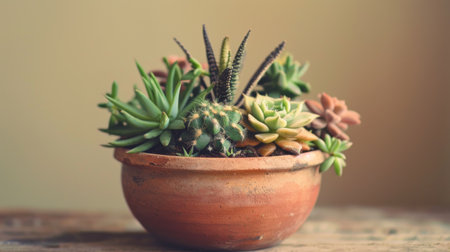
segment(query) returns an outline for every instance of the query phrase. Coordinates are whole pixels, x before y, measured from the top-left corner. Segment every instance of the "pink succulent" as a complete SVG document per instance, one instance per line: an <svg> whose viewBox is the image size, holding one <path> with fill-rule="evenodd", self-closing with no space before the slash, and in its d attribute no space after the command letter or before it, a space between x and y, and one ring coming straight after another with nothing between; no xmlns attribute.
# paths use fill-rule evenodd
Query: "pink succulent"
<svg viewBox="0 0 450 252"><path fill-rule="evenodd" d="M349 136L344 132L348 127L349 125L353 125L360 124L361 122L359 113L348 109L346 104L344 100L339 100L335 97L330 97L327 93L323 93L319 95L320 103L316 101L312 100L306 100L305 103L308 108L311 112L319 115L320 116L311 123L311 127L318 130L323 130L326 128L327 132L333 136L343 140L349 140Z"/></svg>

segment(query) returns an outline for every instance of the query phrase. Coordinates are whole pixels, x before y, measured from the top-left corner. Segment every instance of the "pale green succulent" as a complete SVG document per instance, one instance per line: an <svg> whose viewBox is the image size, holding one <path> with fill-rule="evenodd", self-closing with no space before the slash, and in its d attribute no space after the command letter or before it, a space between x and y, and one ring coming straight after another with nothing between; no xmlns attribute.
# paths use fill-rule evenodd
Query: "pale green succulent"
<svg viewBox="0 0 450 252"><path fill-rule="evenodd" d="M104 97L109 101L98 105L101 107L106 108L111 112L110 122L107 129L101 129L101 131L122 137L115 141L109 143L109 147L124 147L131 148L127 153L136 153L146 151L159 144L165 147L171 143L173 131L180 130L185 128L184 117L194 109L197 105L203 101L205 97L210 91L212 87L206 89L194 97L191 96L194 85L197 79L203 72L194 70L184 75L176 63L170 66L169 72L165 86L164 92L156 78L151 72L150 76L136 63L145 87L146 91L145 93L135 88L135 97L128 103L122 102L117 96L117 85L113 82L112 92ZM184 92L181 92L182 79L189 79Z"/></svg>
<svg viewBox="0 0 450 252"><path fill-rule="evenodd" d="M279 59L274 62L265 73L261 80L258 82L258 86L262 87L263 91L272 97L277 98L283 95L292 98L298 97L303 93L308 93L310 89L310 84L299 79L305 74L309 66L309 63L301 64L295 60L294 62L292 55L288 55L283 59Z"/></svg>
<svg viewBox="0 0 450 252"><path fill-rule="evenodd" d="M323 141L322 139L317 139L314 143L319 149L325 153L329 154L329 157L321 164L320 168L320 172L324 172L328 170L333 164L335 172L338 176L342 176L343 172L343 169L346 165L346 156L342 152L348 149L352 146L351 142L339 139L335 137L330 137L330 135L326 134Z"/></svg>
<svg viewBox="0 0 450 252"><path fill-rule="evenodd" d="M294 102L285 97L275 99L268 96L263 96L258 94L256 97L245 96L244 101L244 105L247 112L247 126L249 130L255 132L254 137L262 143L270 146L262 146L260 154L264 156L269 155L275 151L276 147L274 143L278 146L287 151L298 154L302 148L300 142L307 141L316 140L317 137L302 127L312 122L318 116L311 113L302 111L303 107L303 102Z"/></svg>

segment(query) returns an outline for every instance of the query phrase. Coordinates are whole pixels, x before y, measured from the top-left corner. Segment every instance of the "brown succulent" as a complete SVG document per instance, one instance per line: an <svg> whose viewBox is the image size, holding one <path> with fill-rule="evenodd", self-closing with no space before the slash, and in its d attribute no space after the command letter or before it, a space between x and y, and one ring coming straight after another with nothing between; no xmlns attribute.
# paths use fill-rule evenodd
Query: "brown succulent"
<svg viewBox="0 0 450 252"><path fill-rule="evenodd" d="M333 136L343 140L349 140L349 136L344 132L349 127L347 126L352 125L361 124L359 113L348 109L346 104L344 100L340 100L335 97L332 97L325 93L319 94L320 103L316 101L312 100L306 100L305 103L308 108L311 112L320 115L311 123L311 127L322 132L326 131Z"/></svg>

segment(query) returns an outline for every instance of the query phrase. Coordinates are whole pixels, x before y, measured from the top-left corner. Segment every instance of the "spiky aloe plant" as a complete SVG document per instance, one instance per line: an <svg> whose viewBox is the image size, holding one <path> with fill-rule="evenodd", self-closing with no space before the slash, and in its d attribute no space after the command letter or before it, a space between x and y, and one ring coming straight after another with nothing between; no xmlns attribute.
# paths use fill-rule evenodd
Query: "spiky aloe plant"
<svg viewBox="0 0 450 252"><path fill-rule="evenodd" d="M332 166L334 166L335 172L338 176L342 176L343 172L343 168L347 165L345 161L346 157L342 152L348 149L352 146L352 142L344 141L335 137L330 137L330 135L326 134L323 141L322 139L317 139L314 143L320 150L330 155L321 165L319 171L324 172L328 170Z"/></svg>
<svg viewBox="0 0 450 252"><path fill-rule="evenodd" d="M186 119L187 123L187 129L181 136L182 141L195 148L196 150L201 151L205 150L211 152L226 154L233 146L235 142L242 141L245 136L245 131L239 123L242 117L241 113L238 109L228 105L222 105L218 103L202 102L194 112Z"/></svg>
<svg viewBox="0 0 450 252"><path fill-rule="evenodd" d="M182 74L180 69L176 63L170 66L164 92L162 89L159 82L153 74L148 75L136 61L136 64L145 87L146 94L138 89L135 89L135 96L131 102L126 103L121 101L117 96L117 85L114 81L112 88L112 92L105 96L109 103L98 104L99 106L108 108L111 113L110 123L108 129L101 129L101 131L114 135L121 136L118 140L112 142L107 146L116 147L126 147L131 148L128 153L136 153L146 151L159 144L167 147L173 138L172 135L173 131L180 130L185 128L183 118L194 109L197 105L203 101L207 93L209 93L212 87L205 90L196 96L191 98L191 94L197 79L203 72L201 71L195 71L186 87L185 91L181 94L181 80L187 77Z"/></svg>
<svg viewBox="0 0 450 252"><path fill-rule="evenodd" d="M284 59L279 59L274 62L265 73L261 80L258 82L258 86L260 86L265 93L272 97L277 98L283 95L292 98L298 97L303 93L308 93L310 89L310 85L305 82L299 79L304 75L310 65L307 63L301 65L299 62L293 60L293 58L291 55L287 55Z"/></svg>
<svg viewBox="0 0 450 252"><path fill-rule="evenodd" d="M295 154L299 154L302 148L302 142L307 141L316 140L318 137L302 128L308 124L318 116L308 112L302 112L303 102L291 102L288 98L284 97L276 99L268 96L263 96L258 94L256 97L245 96L245 100L244 104L247 114L244 121L248 130L254 133L254 137L262 144L258 149L258 153L263 156L267 156L272 154L276 150L277 146L284 150Z"/></svg>
<svg viewBox="0 0 450 252"><path fill-rule="evenodd" d="M235 97L235 93L239 80L239 76L242 66L242 64L246 49L246 45L250 32L250 31L245 35L233 59L231 59L231 52L228 37L225 37L222 42L221 51L218 64L205 27L203 24L203 35L209 71L209 75L210 81L209 86L215 86L209 97L211 101L227 104L233 104L238 107L242 106L244 99L244 95L250 95L252 91L256 86L258 82L263 76L265 72L275 60L284 48L285 43L281 42L265 59L258 68L244 87L242 93L237 97ZM174 39L183 51L188 59L192 56L190 54L179 41ZM205 81L200 81L204 88L208 87Z"/></svg>

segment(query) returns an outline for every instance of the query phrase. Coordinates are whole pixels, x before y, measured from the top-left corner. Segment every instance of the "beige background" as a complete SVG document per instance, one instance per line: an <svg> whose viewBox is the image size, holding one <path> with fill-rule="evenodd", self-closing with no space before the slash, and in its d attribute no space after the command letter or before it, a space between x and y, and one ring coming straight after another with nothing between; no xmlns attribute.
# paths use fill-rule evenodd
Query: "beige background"
<svg viewBox="0 0 450 252"><path fill-rule="evenodd" d="M130 97L133 83L140 83L134 64L135 58L148 69L162 67L161 56L181 53L171 39L178 37L197 59L205 60L201 36L201 24L206 23L215 46L219 46L222 36L230 35L234 49L249 27L252 31L242 79L246 80L269 51L281 40L287 40L287 48L300 61L309 60L311 67L305 78L313 84L310 98L323 91L347 100L348 105L362 113L363 124L350 130L355 146L348 152L349 162L342 178L338 178L331 172L325 174L319 204L386 205L450 205L450 102L450 1L175 1L0 1L0 121L0 207L25 207L102 210L126 210L119 181L120 166L112 157L112 151L98 146L112 139L95 129L106 126L108 114L96 107L114 79L120 84L120 95L123 99Z"/></svg>

